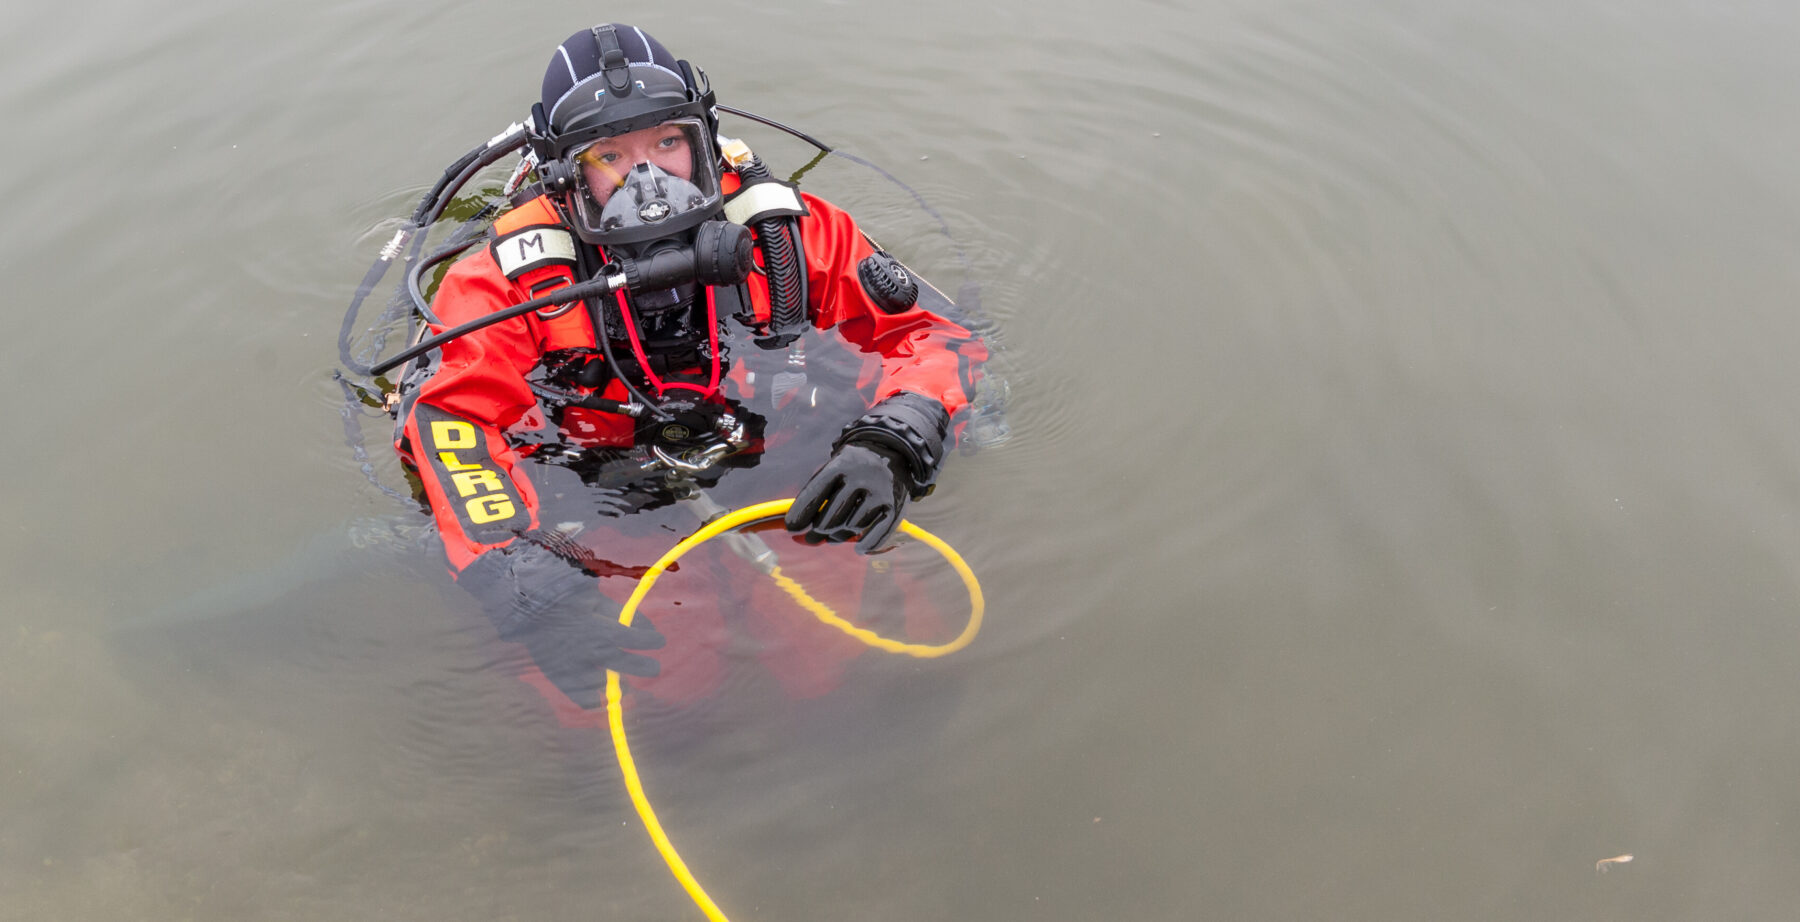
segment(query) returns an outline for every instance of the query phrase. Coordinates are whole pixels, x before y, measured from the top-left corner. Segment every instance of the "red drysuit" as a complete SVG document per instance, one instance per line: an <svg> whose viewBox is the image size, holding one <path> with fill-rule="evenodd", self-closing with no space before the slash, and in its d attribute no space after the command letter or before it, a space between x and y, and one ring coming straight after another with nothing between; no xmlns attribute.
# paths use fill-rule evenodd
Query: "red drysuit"
<svg viewBox="0 0 1800 922"><path fill-rule="evenodd" d="M567 522L544 517L546 468L532 460L546 446L628 451L639 438L639 422L626 416L574 406L547 413L527 378L553 360L562 367L600 361L592 317L578 304L505 321L446 343L428 377L407 393L397 448L419 476L442 535L448 562L459 573L483 553ZM819 423L833 432L867 406L902 391L938 400L952 417L968 403L988 351L970 332L919 305L888 312L865 289L857 265L877 251L846 213L815 197L802 195L809 214L800 217L812 333L804 340L810 353L835 347L853 368L853 413ZM763 649L758 654L789 692L804 697L827 692L862 645L817 624L730 553L709 545L694 552L682 566L711 573L710 579L664 579L679 597L672 607L647 603L644 614L669 640L656 657L664 668L655 679L631 679L631 686L673 703L698 699L719 687L728 616ZM436 333L543 294L572 281L575 270L567 248L589 246L567 232L548 198L539 196L498 220L491 243L450 267L432 304ZM747 327L720 308L710 325L723 330L721 342L700 354L721 356L716 371L690 351L663 361L652 342L623 343L638 390L655 395L658 383L700 391L718 374L718 399L773 408L770 374L751 369L758 352ZM577 534L557 546L599 579L599 591L621 602L644 569L699 522L689 516L633 528L634 509L628 497L608 509L604 517L632 514L601 525L601 517L576 516ZM842 548L804 549L773 531L764 533L785 560L817 554L841 564L833 576L813 564L815 591L848 616L858 611L866 562ZM822 444L815 455L789 460L787 477L764 476L730 504L788 496L827 457ZM766 281L757 273L736 291L705 293L762 322L770 315ZM586 392L627 400L624 384L613 378ZM782 444L788 435L773 424L751 452ZM556 498L580 491L559 482Z"/></svg>

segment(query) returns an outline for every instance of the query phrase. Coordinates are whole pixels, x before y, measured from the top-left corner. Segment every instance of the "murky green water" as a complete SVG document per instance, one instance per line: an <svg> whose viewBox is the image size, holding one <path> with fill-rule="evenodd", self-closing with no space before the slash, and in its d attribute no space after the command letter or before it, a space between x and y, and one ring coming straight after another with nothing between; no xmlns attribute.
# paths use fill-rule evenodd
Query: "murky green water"
<svg viewBox="0 0 1800 922"><path fill-rule="evenodd" d="M418 519L367 483L345 444L332 372L341 311L375 251L449 160L523 115L554 42L601 17L634 20L710 71L723 101L788 121L889 168L946 218L954 243L894 184L844 161L826 161L805 180L947 289L974 281L1004 337L1013 440L953 465L915 518L967 554L988 590L989 621L974 649L941 662L872 665L840 700L782 712L728 707L687 727L651 727L643 766L666 825L732 919L1784 919L1800 901L1799 737L1800 618L1800 348L1800 123L1792 114L1800 15L1786 4L1128 3L768 5L705 0L673 10L354 2L282 7L163 3L17 10L0 46L0 112L10 127L0 247L13 278L0 366L9 401L0 526L0 918L177 920L698 918L630 815L604 734L559 726L414 530ZM805 162L801 145L739 125L780 171ZM378 422L369 428L378 474L396 483Z"/></svg>

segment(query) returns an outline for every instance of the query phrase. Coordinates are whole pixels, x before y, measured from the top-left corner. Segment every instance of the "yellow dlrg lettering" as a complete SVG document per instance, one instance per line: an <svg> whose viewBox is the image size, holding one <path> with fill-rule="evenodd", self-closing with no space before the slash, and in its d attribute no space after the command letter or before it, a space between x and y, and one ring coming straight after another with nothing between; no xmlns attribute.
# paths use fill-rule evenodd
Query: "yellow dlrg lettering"
<svg viewBox="0 0 1800 922"><path fill-rule="evenodd" d="M465 507L471 521L476 524L483 524L512 517L516 511L515 505L510 498L504 495L487 495L468 501Z"/></svg>
<svg viewBox="0 0 1800 922"><path fill-rule="evenodd" d="M497 474L491 470L477 470L451 474L451 479L461 497L468 497L483 489L492 492L504 493L504 488Z"/></svg>
<svg viewBox="0 0 1800 922"><path fill-rule="evenodd" d="M438 453L438 459L448 471L458 471L475 470L481 467L480 462L460 462L455 453L450 451L443 451Z"/></svg>
<svg viewBox="0 0 1800 922"><path fill-rule="evenodd" d="M437 449L463 449L474 448L477 444L475 426L469 422L456 420L440 420L431 422L432 441Z"/></svg>

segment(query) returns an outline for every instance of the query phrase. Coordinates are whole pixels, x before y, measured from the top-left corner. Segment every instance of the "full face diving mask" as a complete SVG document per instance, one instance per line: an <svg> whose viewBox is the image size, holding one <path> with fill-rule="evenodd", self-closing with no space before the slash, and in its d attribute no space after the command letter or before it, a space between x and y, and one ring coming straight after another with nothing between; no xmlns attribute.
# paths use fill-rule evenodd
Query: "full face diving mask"
<svg viewBox="0 0 1800 922"><path fill-rule="evenodd" d="M712 144L699 120L682 118L586 144L570 153L575 181L573 199L575 223L582 239L605 246L635 244L677 236L722 211L718 163Z"/></svg>

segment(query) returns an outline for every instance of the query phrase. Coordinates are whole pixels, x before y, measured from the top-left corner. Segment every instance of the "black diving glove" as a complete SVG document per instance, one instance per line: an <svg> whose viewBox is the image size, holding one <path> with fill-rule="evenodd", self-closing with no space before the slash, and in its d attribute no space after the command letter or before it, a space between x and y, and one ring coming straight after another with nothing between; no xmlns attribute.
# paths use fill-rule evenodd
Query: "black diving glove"
<svg viewBox="0 0 1800 922"><path fill-rule="evenodd" d="M649 626L624 626L617 621L620 606L599 592L594 578L542 546L522 540L507 547L485 552L463 570L457 581L477 598L501 639L523 644L543 673L576 704L589 709L600 706L600 689L607 669L634 676L654 677L661 668L656 660L628 650L651 650L663 647L665 638Z"/></svg>
<svg viewBox="0 0 1800 922"><path fill-rule="evenodd" d="M888 539L901 520L908 496L902 485L903 462L887 449L849 442L836 450L830 459L803 487L784 518L789 531L805 531L804 538L808 543L847 541L862 536L856 547L858 553L870 553Z"/></svg>
<svg viewBox="0 0 1800 922"><path fill-rule="evenodd" d="M930 493L944 457L944 441L948 433L949 416L940 402L906 391L876 404L867 414L848 425L835 442L833 455L800 490L783 521L788 531L803 532L808 543L856 541L857 553L872 554L889 539L902 520L907 501Z"/></svg>

